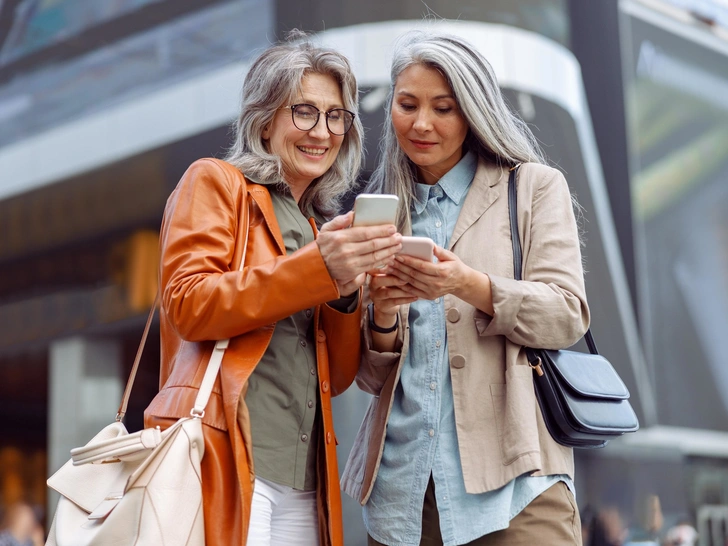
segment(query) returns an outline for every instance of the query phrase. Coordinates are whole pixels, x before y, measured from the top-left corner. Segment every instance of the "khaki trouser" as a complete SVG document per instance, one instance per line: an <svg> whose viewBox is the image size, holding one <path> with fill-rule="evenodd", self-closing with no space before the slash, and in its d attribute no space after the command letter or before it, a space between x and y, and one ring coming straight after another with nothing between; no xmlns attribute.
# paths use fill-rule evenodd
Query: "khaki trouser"
<svg viewBox="0 0 728 546"><path fill-rule="evenodd" d="M581 546L581 524L577 506L573 496L564 482L558 482L527 505L511 522L508 528L488 534L469 543L465 546ZM423 507L423 522L421 546L442 546L437 508L435 498L434 483L431 477L425 496ZM368 546L385 546L372 538L368 536Z"/></svg>

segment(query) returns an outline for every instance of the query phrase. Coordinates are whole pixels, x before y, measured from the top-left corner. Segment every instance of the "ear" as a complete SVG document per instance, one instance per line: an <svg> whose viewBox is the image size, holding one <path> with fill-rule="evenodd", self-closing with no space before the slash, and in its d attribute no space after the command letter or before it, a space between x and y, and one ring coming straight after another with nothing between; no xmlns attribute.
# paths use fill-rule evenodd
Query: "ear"
<svg viewBox="0 0 728 546"><path fill-rule="evenodd" d="M270 136L272 122L271 122L265 126L261 134L262 139L265 140L269 140Z"/></svg>

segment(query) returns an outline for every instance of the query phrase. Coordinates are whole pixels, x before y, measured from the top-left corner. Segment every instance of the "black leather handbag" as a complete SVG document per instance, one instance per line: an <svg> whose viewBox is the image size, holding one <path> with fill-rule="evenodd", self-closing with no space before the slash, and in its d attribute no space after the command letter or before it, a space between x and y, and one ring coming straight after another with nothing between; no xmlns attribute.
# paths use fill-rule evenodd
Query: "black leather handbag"
<svg viewBox="0 0 728 546"><path fill-rule="evenodd" d="M529 364L533 370L535 392L547 429L555 441L562 445L575 448L600 448L605 446L609 440L639 429L639 422L628 400L629 392L622 380L609 362L599 354L590 329L584 335L590 354L569 350L550 350L525 348ZM518 170L517 166L510 170L508 194L510 225L514 259L514 273L516 281L522 279L522 251L518 228L516 178Z"/></svg>

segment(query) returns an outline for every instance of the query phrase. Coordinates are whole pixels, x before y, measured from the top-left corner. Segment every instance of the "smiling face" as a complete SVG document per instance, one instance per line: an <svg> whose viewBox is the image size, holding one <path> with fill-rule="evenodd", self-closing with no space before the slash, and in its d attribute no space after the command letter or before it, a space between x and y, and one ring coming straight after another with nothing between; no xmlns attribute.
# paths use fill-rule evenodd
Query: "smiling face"
<svg viewBox="0 0 728 546"><path fill-rule="evenodd" d="M423 65L413 65L402 71L397 79L394 91L391 115L394 128L398 141L404 152L417 167L420 182L434 184L460 160L463 154L463 144L468 132L468 125L460 111L452 91L444 76L436 69Z"/></svg>
<svg viewBox="0 0 728 546"><path fill-rule="evenodd" d="M313 180L325 174L334 162L340 150L344 137L331 134L327 129L325 112L335 108L343 108L343 99L339 84L331 75L312 73L304 76L301 83L301 93L290 104L310 104L316 106L321 112L318 122L310 131L301 131L293 124L291 108L282 108L277 111L272 121L264 130L262 136L267 145L269 152L280 157L282 162L285 181L288 185L294 198L298 201L303 193Z"/></svg>

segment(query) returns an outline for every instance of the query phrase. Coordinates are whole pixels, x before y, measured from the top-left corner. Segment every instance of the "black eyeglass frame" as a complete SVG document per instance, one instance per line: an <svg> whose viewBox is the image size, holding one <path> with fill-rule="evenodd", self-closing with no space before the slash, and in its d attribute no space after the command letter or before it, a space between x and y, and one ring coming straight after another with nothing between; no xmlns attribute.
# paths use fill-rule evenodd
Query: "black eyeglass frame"
<svg viewBox="0 0 728 546"><path fill-rule="evenodd" d="M334 108L324 112L317 108L316 106L306 103L297 103L299 104L287 105L280 108L285 109L290 109L293 125L299 130L305 132L310 131L316 127L320 119L320 115L324 113L327 130L332 134L338 136L344 136L351 128L354 124L356 113L355 113L343 108ZM295 109L300 106L306 106L315 109L317 113L316 119L309 129L302 129L297 125L295 115ZM329 115L333 112L338 112L336 111L348 113L351 117L351 122L343 133L338 133L332 130L329 125Z"/></svg>

